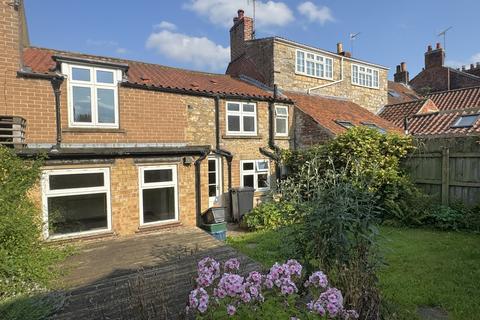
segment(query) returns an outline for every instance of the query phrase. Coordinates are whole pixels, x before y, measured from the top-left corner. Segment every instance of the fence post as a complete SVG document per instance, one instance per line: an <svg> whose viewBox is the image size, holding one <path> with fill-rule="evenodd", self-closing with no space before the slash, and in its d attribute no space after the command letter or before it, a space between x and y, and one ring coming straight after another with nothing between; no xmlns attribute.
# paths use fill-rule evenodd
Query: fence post
<svg viewBox="0 0 480 320"><path fill-rule="evenodd" d="M442 150L442 176L441 180L442 184L441 195L442 204L448 206L449 202L449 148L445 146Z"/></svg>

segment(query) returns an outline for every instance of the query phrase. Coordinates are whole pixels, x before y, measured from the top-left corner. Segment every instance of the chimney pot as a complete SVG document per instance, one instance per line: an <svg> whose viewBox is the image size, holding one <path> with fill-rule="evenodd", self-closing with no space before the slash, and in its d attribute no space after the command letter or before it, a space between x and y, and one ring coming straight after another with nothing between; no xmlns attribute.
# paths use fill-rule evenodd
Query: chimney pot
<svg viewBox="0 0 480 320"><path fill-rule="evenodd" d="M470 68L472 71L475 67L475 64L473 63L470 64Z"/></svg>
<svg viewBox="0 0 480 320"><path fill-rule="evenodd" d="M432 51L432 47L433 46L429 45L428 44L427 51Z"/></svg>
<svg viewBox="0 0 480 320"><path fill-rule="evenodd" d="M438 41L436 44L436 49L441 49L441 45Z"/></svg>
<svg viewBox="0 0 480 320"><path fill-rule="evenodd" d="M462 65L461 68L462 71L465 71L466 70L466 66L464 65Z"/></svg>
<svg viewBox="0 0 480 320"><path fill-rule="evenodd" d="M343 49L343 44L340 42L338 42L337 45L337 54L340 54L344 52Z"/></svg>
<svg viewBox="0 0 480 320"><path fill-rule="evenodd" d="M239 9L237 12L239 20L240 19L244 17L244 11L243 9Z"/></svg>
<svg viewBox="0 0 480 320"><path fill-rule="evenodd" d="M400 67L401 67L401 71L407 71L406 63L405 62L401 62Z"/></svg>
<svg viewBox="0 0 480 320"><path fill-rule="evenodd" d="M397 65L396 68L396 73L400 73L401 69L400 70L400 65Z"/></svg>
<svg viewBox="0 0 480 320"><path fill-rule="evenodd" d="M476 68L480 68L480 62L476 62Z"/></svg>

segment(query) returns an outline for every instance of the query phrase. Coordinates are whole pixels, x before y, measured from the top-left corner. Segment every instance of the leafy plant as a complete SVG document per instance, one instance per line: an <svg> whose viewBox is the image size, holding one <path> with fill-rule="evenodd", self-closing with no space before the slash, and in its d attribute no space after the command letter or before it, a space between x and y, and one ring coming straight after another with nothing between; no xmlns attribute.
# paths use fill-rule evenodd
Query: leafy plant
<svg viewBox="0 0 480 320"><path fill-rule="evenodd" d="M277 199L261 203L257 206L243 218L245 223L249 229L253 230L274 229L295 223L299 220L299 216L298 216L294 206L289 202Z"/></svg>
<svg viewBox="0 0 480 320"><path fill-rule="evenodd" d="M17 157L11 149L0 147L0 183L1 187L0 198L0 300L23 294L28 294L43 290L55 277L55 273L51 266L57 261L63 258L66 252L57 248L45 245L40 238L42 226L39 210L29 197L29 192L35 185L39 178L42 159L31 161L25 161Z"/></svg>

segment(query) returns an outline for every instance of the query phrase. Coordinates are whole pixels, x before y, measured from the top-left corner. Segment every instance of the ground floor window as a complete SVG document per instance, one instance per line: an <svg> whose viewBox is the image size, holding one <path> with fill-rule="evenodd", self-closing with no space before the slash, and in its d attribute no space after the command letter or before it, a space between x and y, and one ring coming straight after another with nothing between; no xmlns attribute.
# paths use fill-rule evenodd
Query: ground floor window
<svg viewBox="0 0 480 320"><path fill-rule="evenodd" d="M154 167L143 167L139 168L140 186L140 221L141 225L164 222L174 221L178 221L178 206L177 183L177 170L176 166L156 166Z"/></svg>
<svg viewBox="0 0 480 320"><path fill-rule="evenodd" d="M103 168L99 169L84 169L50 170L44 172L43 180L44 214L45 225L44 232L46 237L55 237L80 233L94 232L102 230L110 230L111 226L110 211L110 181L108 168Z"/></svg>
<svg viewBox="0 0 480 320"><path fill-rule="evenodd" d="M257 191L263 191L268 190L270 186L269 179L269 160L245 160L241 162L241 173L240 171L241 179L241 187L253 187Z"/></svg>

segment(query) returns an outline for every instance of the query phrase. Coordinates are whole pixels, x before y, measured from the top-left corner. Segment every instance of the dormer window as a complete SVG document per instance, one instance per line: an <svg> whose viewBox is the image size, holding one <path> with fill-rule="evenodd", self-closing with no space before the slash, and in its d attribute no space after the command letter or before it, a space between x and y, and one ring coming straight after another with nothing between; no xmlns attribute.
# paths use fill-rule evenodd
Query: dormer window
<svg viewBox="0 0 480 320"><path fill-rule="evenodd" d="M305 51L300 50L296 50L296 73L313 77L327 79L333 79L333 59L320 55Z"/></svg>
<svg viewBox="0 0 480 320"><path fill-rule="evenodd" d="M475 123L480 115L476 114L474 115L465 115L458 117L452 126L452 128L463 128L472 127Z"/></svg>
<svg viewBox="0 0 480 320"><path fill-rule="evenodd" d="M68 103L69 125L71 127L118 128L118 83L121 78L121 70L112 69L82 65L65 64L61 66L68 79Z"/></svg>
<svg viewBox="0 0 480 320"><path fill-rule="evenodd" d="M355 64L352 64L352 84L365 87L372 88L379 88L379 70L377 69Z"/></svg>

